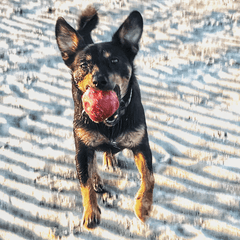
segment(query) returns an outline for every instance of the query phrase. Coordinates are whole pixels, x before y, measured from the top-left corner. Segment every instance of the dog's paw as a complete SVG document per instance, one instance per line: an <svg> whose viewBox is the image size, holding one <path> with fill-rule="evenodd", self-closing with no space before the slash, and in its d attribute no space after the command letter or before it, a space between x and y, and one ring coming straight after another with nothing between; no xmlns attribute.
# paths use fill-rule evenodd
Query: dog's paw
<svg viewBox="0 0 240 240"><path fill-rule="evenodd" d="M107 191L106 192L100 195L100 199L101 199L103 205L107 208L117 208L118 206L118 196L115 192L111 192Z"/></svg>
<svg viewBox="0 0 240 240"><path fill-rule="evenodd" d="M97 206L93 208L90 208L84 209L83 224L83 225L86 229L91 230L97 227L100 223L101 215L101 211L99 207Z"/></svg>
<svg viewBox="0 0 240 240"><path fill-rule="evenodd" d="M92 178L93 186L95 192L98 193L104 193L106 192L103 186L103 183L101 177L96 173L95 173Z"/></svg>
<svg viewBox="0 0 240 240"><path fill-rule="evenodd" d="M144 222L149 218L151 210L152 204L152 193L150 192L148 193L138 192L136 196L135 207L135 213L138 218L143 222Z"/></svg>
<svg viewBox="0 0 240 240"><path fill-rule="evenodd" d="M111 153L109 153L105 152L103 156L103 164L106 170L113 171L115 171L118 166L118 162L115 156Z"/></svg>

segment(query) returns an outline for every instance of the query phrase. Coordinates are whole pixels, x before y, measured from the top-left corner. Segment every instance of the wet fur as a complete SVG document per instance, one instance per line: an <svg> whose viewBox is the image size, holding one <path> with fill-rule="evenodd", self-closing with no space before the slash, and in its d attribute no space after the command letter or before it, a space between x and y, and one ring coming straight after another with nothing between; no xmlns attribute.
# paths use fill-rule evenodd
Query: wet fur
<svg viewBox="0 0 240 240"><path fill-rule="evenodd" d="M139 43L143 29L143 21L140 13L136 11L132 12L115 33L110 42L106 42L94 44L92 40L91 33L98 23L98 14L94 7L89 6L80 16L77 30L73 29L62 17L58 19L56 25L56 40L63 59L66 65L71 69L72 77L72 91L74 103L74 118L73 127L76 150L76 166L82 194L84 211L83 224L87 229L95 228L100 222L100 209L97 202L96 192L101 192L103 188L101 179L97 172L95 151L104 151L103 162L107 167L114 168L117 163L114 155L123 149L127 148L133 151L135 161L141 176L141 185L136 197L135 212L140 220L145 221L150 213L152 202L154 179L152 169L152 156L149 144L145 117L140 94L139 86L135 74L135 70L133 62L139 48ZM117 118L110 125L105 122L96 123L92 121L84 111L81 98L88 87L92 87L102 90L114 90L118 94L119 100L126 106L118 110Z"/></svg>

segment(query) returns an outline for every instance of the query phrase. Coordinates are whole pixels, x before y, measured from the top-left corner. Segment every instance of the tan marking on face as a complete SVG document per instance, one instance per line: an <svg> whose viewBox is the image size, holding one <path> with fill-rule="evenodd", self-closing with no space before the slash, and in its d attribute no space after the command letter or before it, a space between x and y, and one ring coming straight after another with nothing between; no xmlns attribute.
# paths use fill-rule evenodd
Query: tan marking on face
<svg viewBox="0 0 240 240"><path fill-rule="evenodd" d="M88 61L92 60L92 56L91 55L87 55L86 58L87 62Z"/></svg>
<svg viewBox="0 0 240 240"><path fill-rule="evenodd" d="M140 144L145 134L145 127L146 126L142 125L134 131L129 132L121 134L116 140L117 143L121 146L129 148L132 148Z"/></svg>
<svg viewBox="0 0 240 240"><path fill-rule="evenodd" d="M93 74L96 74L94 73L99 72L99 69L97 65L94 65L93 68Z"/></svg>
<svg viewBox="0 0 240 240"><path fill-rule="evenodd" d="M153 200L153 199L154 177L152 173L151 173L146 165L146 161L144 155L141 153L137 153L134 157L137 167L141 176L141 185L139 190L136 196L135 208L135 212L137 216L141 221L145 222L148 217L149 217Z"/></svg>
<svg viewBox="0 0 240 240"><path fill-rule="evenodd" d="M123 78L117 74L113 74L109 75L109 80L113 82L118 85L120 89L121 97L122 98L126 95L128 87L129 80L125 78Z"/></svg>
<svg viewBox="0 0 240 240"><path fill-rule="evenodd" d="M83 128L76 128L75 131L76 136L81 139L82 142L86 145L92 147L96 147L104 143L108 143L109 142L107 138L98 132L96 131L90 131Z"/></svg>
<svg viewBox="0 0 240 240"><path fill-rule="evenodd" d="M129 72L127 79L125 76L124 78L117 74L110 74L109 76L109 80L113 82L119 86L120 88L121 94L121 98L122 98L126 95L128 87L129 81L131 77L132 73L132 68L129 64L127 67Z"/></svg>
<svg viewBox="0 0 240 240"><path fill-rule="evenodd" d="M95 73L99 71L99 69L95 64L92 69L91 73L89 73L86 75L85 76L82 80L78 80L82 78L80 77L87 73L85 73L80 67L77 71L76 70L73 74L74 79L78 82L77 84L79 89L84 92L86 91L87 87L87 86L91 86L92 85L92 81L93 77L95 74Z"/></svg>
<svg viewBox="0 0 240 240"><path fill-rule="evenodd" d="M103 55L105 58L109 58L111 55L111 53L107 51L104 51Z"/></svg>
<svg viewBox="0 0 240 240"><path fill-rule="evenodd" d="M127 67L129 72L129 79L131 77L132 73L132 68L129 64Z"/></svg>
<svg viewBox="0 0 240 240"><path fill-rule="evenodd" d="M86 75L83 80L82 80L77 83L78 84L78 88L82 91L85 92L87 87L87 86L91 85L93 76L90 72L89 74Z"/></svg>

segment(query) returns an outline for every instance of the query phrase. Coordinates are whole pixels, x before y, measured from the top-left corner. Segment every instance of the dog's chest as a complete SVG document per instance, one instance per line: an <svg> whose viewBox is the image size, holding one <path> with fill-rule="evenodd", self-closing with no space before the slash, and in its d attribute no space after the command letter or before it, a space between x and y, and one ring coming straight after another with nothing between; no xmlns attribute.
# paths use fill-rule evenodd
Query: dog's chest
<svg viewBox="0 0 240 240"><path fill-rule="evenodd" d="M145 134L145 127L144 125L140 125L139 127L133 130L127 131L120 134L114 138L109 138L97 131L91 130L87 130L83 128L76 128L75 131L76 136L87 146L94 148L98 148L102 145L109 145L109 147L117 148L121 149L128 148L132 148L140 144Z"/></svg>

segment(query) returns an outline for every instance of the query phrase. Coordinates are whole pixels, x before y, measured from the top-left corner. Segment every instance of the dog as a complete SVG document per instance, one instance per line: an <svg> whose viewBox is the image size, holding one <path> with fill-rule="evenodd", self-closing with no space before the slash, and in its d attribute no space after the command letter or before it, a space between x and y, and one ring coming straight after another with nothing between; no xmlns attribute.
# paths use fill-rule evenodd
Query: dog
<svg viewBox="0 0 240 240"><path fill-rule="evenodd" d="M130 14L113 35L111 42L93 43L91 35L91 31L96 28L99 18L97 10L92 6L88 6L79 17L77 30L73 29L61 16L57 19L55 31L57 44L61 53L64 63L70 68L72 76L72 92L74 103L74 110L73 131L75 140L76 154L75 158L76 162L77 175L79 180L83 203L84 210L83 215L83 225L86 229L91 230L99 225L101 216L101 212L97 202L97 194L104 191L102 181L97 171L95 151L103 151L103 164L109 167L113 167L117 165L115 154L126 148L132 150L137 168L141 177L141 185L136 195L134 208L136 216L143 222L149 217L153 200L154 179L152 165L152 155L149 144L147 129L144 110L141 101L140 89L135 74L134 59L138 52L139 48L139 43L143 30L143 19L141 15L137 10L130 13ZM92 121L84 110L82 100L82 96L89 87L99 90L112 90L116 92L120 102L118 110L110 117L101 122L97 123Z"/></svg>

